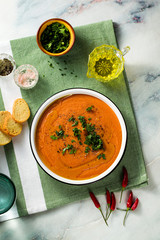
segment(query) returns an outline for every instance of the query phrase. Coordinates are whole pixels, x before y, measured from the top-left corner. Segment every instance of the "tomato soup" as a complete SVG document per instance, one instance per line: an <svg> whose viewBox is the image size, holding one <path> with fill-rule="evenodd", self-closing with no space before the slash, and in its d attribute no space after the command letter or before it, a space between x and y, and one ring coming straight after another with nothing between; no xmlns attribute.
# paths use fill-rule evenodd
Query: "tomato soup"
<svg viewBox="0 0 160 240"><path fill-rule="evenodd" d="M62 177L74 180L80 180L89 179L97 176L107 170L114 162L120 150L122 141L122 130L118 118L114 112L106 103L95 97L82 94L75 94L60 99L54 102L46 110L41 117L36 130L36 148L39 156L44 164L54 173Z"/></svg>

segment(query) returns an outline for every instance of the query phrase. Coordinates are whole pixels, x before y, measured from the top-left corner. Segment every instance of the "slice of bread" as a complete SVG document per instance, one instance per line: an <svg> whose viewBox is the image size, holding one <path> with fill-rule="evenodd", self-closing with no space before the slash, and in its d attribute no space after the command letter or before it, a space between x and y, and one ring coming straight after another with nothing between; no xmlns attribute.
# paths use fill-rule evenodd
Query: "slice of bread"
<svg viewBox="0 0 160 240"><path fill-rule="evenodd" d="M4 123L5 118L11 115L10 112L6 111L0 111L0 129L1 131Z"/></svg>
<svg viewBox="0 0 160 240"><path fill-rule="evenodd" d="M12 137L4 133L0 130L0 146L8 144L10 141L11 143Z"/></svg>
<svg viewBox="0 0 160 240"><path fill-rule="evenodd" d="M12 115L15 121L19 123L23 123L23 122L27 121L30 116L30 110L28 105L24 99L20 98L19 98L15 100L13 104L13 106Z"/></svg>
<svg viewBox="0 0 160 240"><path fill-rule="evenodd" d="M21 133L22 129L22 124L19 123L14 120L11 114L9 116L5 118L4 123L2 127L2 131L7 134L13 137L19 135Z"/></svg>

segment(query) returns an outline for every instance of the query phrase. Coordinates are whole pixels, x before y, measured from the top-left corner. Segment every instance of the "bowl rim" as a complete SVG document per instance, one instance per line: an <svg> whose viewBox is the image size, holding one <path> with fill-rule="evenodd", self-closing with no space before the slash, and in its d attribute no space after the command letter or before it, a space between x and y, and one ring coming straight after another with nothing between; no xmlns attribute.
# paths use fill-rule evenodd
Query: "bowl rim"
<svg viewBox="0 0 160 240"><path fill-rule="evenodd" d="M58 92L54 94L45 100L40 106L36 112L33 118L31 125L29 138L31 150L34 157L38 164L48 175L57 180L64 183L74 185L83 185L92 183L98 181L102 179L108 175L117 167L121 160L124 154L126 149L127 139L127 130L126 126L125 121L118 107L114 104L112 100L111 100L103 94L95 90L94 90L87 88L70 88ZM37 126L40 119L42 115L49 106L55 101L63 97L68 96L74 95L75 94L80 94L89 95L97 98L105 102L114 112L118 118L122 131L122 141L120 150L118 155L114 162L108 169L97 176L96 176L92 178L81 180L75 180L62 177L58 175L53 172L48 168L47 168L38 155L35 144L35 135Z"/></svg>
<svg viewBox="0 0 160 240"><path fill-rule="evenodd" d="M39 48L46 54L52 56L61 56L69 52L72 48L74 44L75 40L75 32L73 28L70 23L63 19L59 18L51 18L47 20L42 23L38 29L36 36L36 40ZM51 21L57 22L61 22L65 23L65 27L67 25L71 28L69 29L68 29L73 38L73 41L71 45L69 44L68 48L67 48L63 51L59 53L52 53L44 49L42 45L40 44L39 35L41 29L43 25Z"/></svg>

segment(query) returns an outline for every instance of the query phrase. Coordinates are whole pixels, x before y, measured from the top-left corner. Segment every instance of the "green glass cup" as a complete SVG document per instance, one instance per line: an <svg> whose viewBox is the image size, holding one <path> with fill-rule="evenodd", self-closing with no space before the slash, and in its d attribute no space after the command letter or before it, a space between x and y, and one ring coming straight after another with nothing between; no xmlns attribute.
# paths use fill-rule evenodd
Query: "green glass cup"
<svg viewBox="0 0 160 240"><path fill-rule="evenodd" d="M15 201L16 197L16 189L14 184L11 179L7 176L1 173L0 174L0 215L6 213L13 205Z"/></svg>

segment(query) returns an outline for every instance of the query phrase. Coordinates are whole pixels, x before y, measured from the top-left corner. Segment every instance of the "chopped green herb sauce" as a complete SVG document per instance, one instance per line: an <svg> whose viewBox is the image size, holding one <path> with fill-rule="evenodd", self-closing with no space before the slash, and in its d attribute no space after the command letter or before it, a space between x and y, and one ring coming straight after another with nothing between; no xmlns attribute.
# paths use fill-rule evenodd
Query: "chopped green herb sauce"
<svg viewBox="0 0 160 240"><path fill-rule="evenodd" d="M69 45L70 38L70 34L69 30L65 27L65 25L58 22L54 22L46 27L46 28L43 32L40 39L42 45L44 49L48 51L48 52L55 53L59 53L65 51Z"/></svg>

